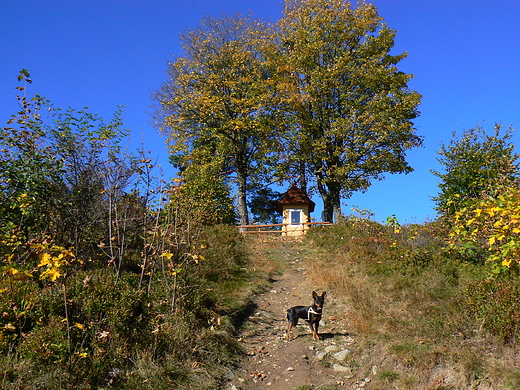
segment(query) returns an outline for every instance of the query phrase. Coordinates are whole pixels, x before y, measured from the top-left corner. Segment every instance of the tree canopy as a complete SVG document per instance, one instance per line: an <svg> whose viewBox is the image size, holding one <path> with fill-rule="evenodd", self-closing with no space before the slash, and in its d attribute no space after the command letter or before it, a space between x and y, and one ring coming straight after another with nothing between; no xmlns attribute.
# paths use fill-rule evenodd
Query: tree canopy
<svg viewBox="0 0 520 390"><path fill-rule="evenodd" d="M438 162L442 165L442 170L432 170L433 174L439 178L439 194L433 198L437 206L437 210L441 216L452 216L467 203L480 197L483 191L487 189L494 180L499 178L503 181L513 182L519 178L518 163L518 154L514 153L514 145L511 141L513 128L509 127L503 133L502 126L497 124L492 134L486 134L485 129L480 126L463 131L458 137L454 132L452 138L448 144L442 143L439 152Z"/></svg>
<svg viewBox="0 0 520 390"><path fill-rule="evenodd" d="M276 106L276 91L265 55L272 44L270 28L266 23L246 17L236 15L232 17L205 18L199 27L180 36L185 55L169 64L169 79L154 97L159 104L156 118L159 129L169 135L169 142L172 152L182 154L182 164L215 164L221 167L221 174L234 173L238 190L238 209L241 224L248 224L246 196L249 181L260 181L271 166L280 132L275 120L279 113Z"/></svg>
<svg viewBox="0 0 520 390"><path fill-rule="evenodd" d="M372 179L382 179L385 173L409 173L413 168L406 162L406 150L423 144L421 138L416 136L412 121L418 114L417 108L421 96L406 85L412 76L399 71L397 65L407 54L393 55L389 54L394 45L395 32L384 24L374 5L361 2L357 8L342 0L287 0L283 18L279 21L281 46L280 65L284 70L284 87L288 96L289 108L293 114L295 130L293 136L298 160L305 163L323 199L325 218L330 221L341 214L340 201L342 196L348 198L356 191L368 189Z"/></svg>
<svg viewBox="0 0 520 390"><path fill-rule="evenodd" d="M169 136L170 147L178 164L215 164L222 174L236 173L238 210L241 224L248 224L247 191L278 179L293 182L297 176L303 189L317 189L323 200L326 220L331 221L341 215L341 198L367 189L373 180L382 180L385 173L407 173L413 170L406 160L406 151L423 143L411 121L417 116L421 96L406 85L413 76L398 70L397 65L407 54L390 55L394 45L395 31L387 27L372 4L361 3L355 8L343 0L287 0L283 17L273 26L247 16L205 18L199 27L180 36L185 55L169 64L168 80L155 95L157 127Z"/></svg>

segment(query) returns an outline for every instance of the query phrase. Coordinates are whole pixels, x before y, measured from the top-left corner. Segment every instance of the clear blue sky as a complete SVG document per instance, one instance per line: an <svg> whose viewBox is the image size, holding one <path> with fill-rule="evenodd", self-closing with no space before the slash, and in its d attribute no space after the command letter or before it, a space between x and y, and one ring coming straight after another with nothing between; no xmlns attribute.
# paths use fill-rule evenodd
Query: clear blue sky
<svg viewBox="0 0 520 390"><path fill-rule="evenodd" d="M108 120L119 104L125 106L123 117L125 126L133 131L131 148L138 148L142 142L162 164L168 176L174 173L169 166L164 141L153 129L150 117L151 95L166 78L166 62L181 53L178 36L180 32L196 27L204 16L252 12L255 16L273 21L281 16L283 0L242 1L194 0L0 0L0 122L3 126L18 107L15 98L18 72L29 68L33 81L29 93L45 96L57 107L80 109L86 107ZM401 70L415 75L409 86L422 94L421 115L415 121L419 134L424 137L424 147L410 152L407 158L416 171L408 175L389 175L386 180L374 183L369 191L345 201L344 211L348 213L353 205L373 211L377 220L383 220L394 213L401 222L422 222L436 217L431 197L437 194L437 180L429 171L438 167L436 160L440 143L449 141L453 131L461 131L479 124L491 131L495 122L520 128L520 1L514 0L373 0L386 24L397 31L395 53L408 51L408 58L400 63ZM514 141L518 144L519 136L515 135ZM313 199L320 203L316 194Z"/></svg>

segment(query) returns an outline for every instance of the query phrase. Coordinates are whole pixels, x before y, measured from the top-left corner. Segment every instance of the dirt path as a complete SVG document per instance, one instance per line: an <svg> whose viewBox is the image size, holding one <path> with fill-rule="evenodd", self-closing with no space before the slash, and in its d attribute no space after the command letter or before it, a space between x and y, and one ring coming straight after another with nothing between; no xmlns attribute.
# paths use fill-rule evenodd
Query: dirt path
<svg viewBox="0 0 520 390"><path fill-rule="evenodd" d="M287 267L283 274L274 278L270 289L257 298L257 309L245 325L240 335L240 339L248 355L234 372L230 373L230 381L223 389L240 390L271 389L275 390L333 388L369 388L370 378L357 378L348 366L350 350L355 345L355 340L349 333L348 320L348 308L345 304L338 302L331 291L327 292L322 323L320 327L321 340L313 342L309 326L302 320L292 332L293 340L285 340L285 330L287 325L286 312L289 307L297 305L310 305L312 301L311 294L313 290L321 293L324 288L312 284L308 278L305 262L307 255L301 254L297 246L279 248L287 260Z"/></svg>

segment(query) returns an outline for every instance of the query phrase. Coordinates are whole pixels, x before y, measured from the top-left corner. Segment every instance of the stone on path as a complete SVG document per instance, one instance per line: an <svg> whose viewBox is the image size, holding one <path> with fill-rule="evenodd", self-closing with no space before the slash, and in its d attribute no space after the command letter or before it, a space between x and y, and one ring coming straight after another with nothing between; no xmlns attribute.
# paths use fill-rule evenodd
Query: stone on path
<svg viewBox="0 0 520 390"><path fill-rule="evenodd" d="M333 355L336 360L340 361L344 360L351 351L349 349L345 349L341 351L336 353Z"/></svg>
<svg viewBox="0 0 520 390"><path fill-rule="evenodd" d="M346 367L337 363L333 365L333 367L334 371L340 373L348 373L352 370L348 367Z"/></svg>

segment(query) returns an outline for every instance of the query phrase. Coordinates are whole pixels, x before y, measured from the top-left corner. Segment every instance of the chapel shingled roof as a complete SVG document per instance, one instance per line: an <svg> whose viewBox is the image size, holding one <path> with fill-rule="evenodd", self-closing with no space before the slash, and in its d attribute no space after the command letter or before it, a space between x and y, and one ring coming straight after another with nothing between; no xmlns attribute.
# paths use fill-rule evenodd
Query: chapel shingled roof
<svg viewBox="0 0 520 390"><path fill-rule="evenodd" d="M280 201L278 202L277 207L278 210L281 214L283 211L283 205L291 204L298 205L309 205L309 212L313 212L315 208L315 204L307 195L307 194L297 187L296 184L293 184L290 189L286 192Z"/></svg>

